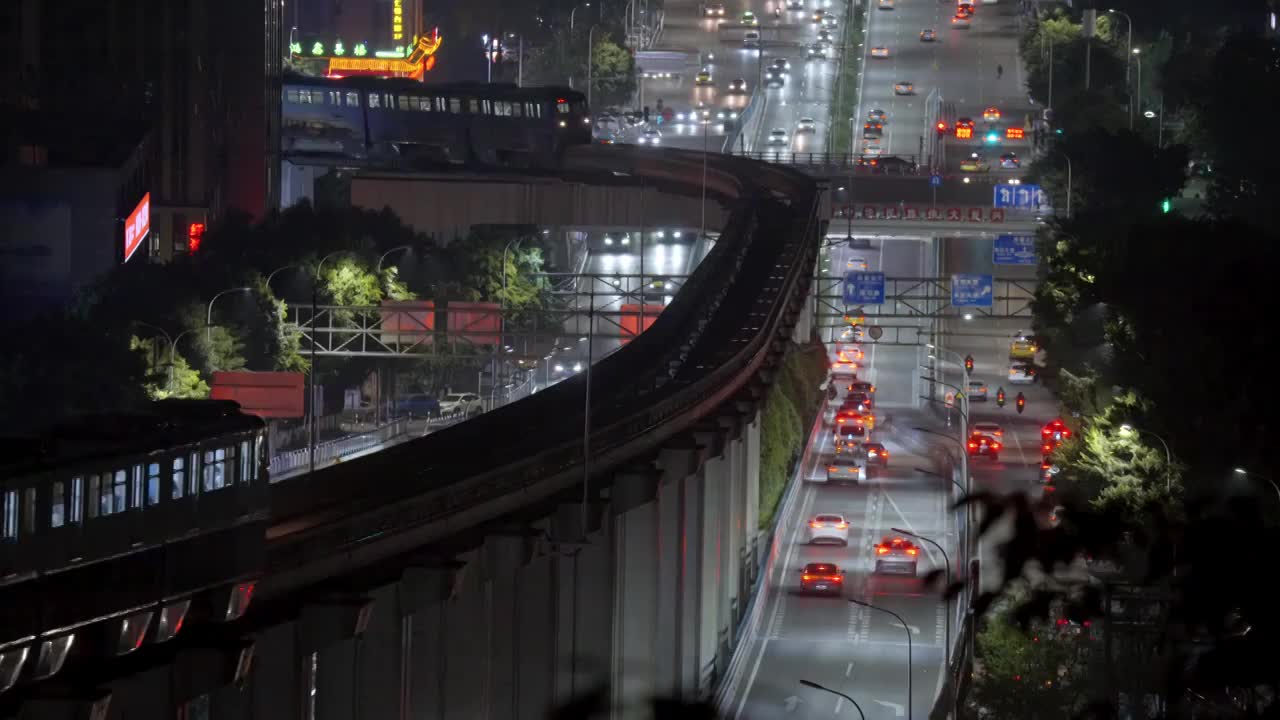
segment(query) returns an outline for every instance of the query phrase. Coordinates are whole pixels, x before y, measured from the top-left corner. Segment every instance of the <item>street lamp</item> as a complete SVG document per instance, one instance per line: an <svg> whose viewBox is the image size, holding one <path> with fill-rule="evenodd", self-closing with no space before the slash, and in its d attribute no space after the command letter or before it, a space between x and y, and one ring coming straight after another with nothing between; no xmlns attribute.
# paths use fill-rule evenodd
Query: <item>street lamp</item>
<svg viewBox="0 0 1280 720"><path fill-rule="evenodd" d="M171 392L174 380L174 372L176 345L184 336L195 331L199 328L192 328L179 333L176 338L170 336L168 332L158 326L140 321L134 321L135 324L152 329L160 333L166 340L169 346L168 379L167 389Z"/></svg>
<svg viewBox="0 0 1280 720"><path fill-rule="evenodd" d="M1133 52L1132 42L1133 24L1131 17L1125 12L1115 9L1108 9L1108 13L1121 15L1127 20L1127 44L1126 55L1130 56ZM1130 64L1129 57L1126 57L1126 74L1125 78L1127 87L1129 85L1130 75Z"/></svg>
<svg viewBox="0 0 1280 720"><path fill-rule="evenodd" d="M398 251L410 250L414 249L409 245L402 245L400 246L394 247L381 254L376 264L375 271L376 274L380 274L383 261L391 254Z"/></svg>
<svg viewBox="0 0 1280 720"><path fill-rule="evenodd" d="M849 702L858 712L862 720L865 720L865 714L857 702L848 695L844 693L805 679L800 679L799 683L804 686L829 693L837 696Z"/></svg>
<svg viewBox="0 0 1280 720"><path fill-rule="evenodd" d="M952 649L951 638L951 615L950 600L946 593L950 592L952 580L951 560L941 544L930 538L901 528L891 527L892 532L913 537L928 543L937 549L942 555L946 565L945 569L946 591L944 595L944 602L949 606L944 609L944 635L945 639L944 657L948 674L950 670L951 654ZM953 699L956 704L953 717L959 718L958 701L958 693L953 692Z"/></svg>
<svg viewBox="0 0 1280 720"><path fill-rule="evenodd" d="M248 285L224 290L216 294L211 300L208 305L206 325L207 333L207 342L211 344L212 340L211 336L212 324L212 312L214 304L218 298L224 295L235 292L246 292L252 290Z"/></svg>
<svg viewBox="0 0 1280 720"><path fill-rule="evenodd" d="M1142 94L1142 86L1141 79L1142 73L1141 52L1141 48L1132 48L1130 56L1135 58L1137 64L1136 85L1136 99L1130 111L1130 131L1133 127L1134 116L1141 106Z"/></svg>
<svg viewBox="0 0 1280 720"><path fill-rule="evenodd" d="M597 26L593 24L589 30L588 34L587 79L587 107L592 108L591 104L593 80L593 33Z"/></svg>
<svg viewBox="0 0 1280 720"><path fill-rule="evenodd" d="M574 16L577 9L584 6L589 8L592 5L588 2L574 7L570 14L570 30L572 33L574 26Z"/></svg>
<svg viewBox="0 0 1280 720"><path fill-rule="evenodd" d="M275 275L285 270L293 268L299 268L302 266L298 264L288 264L272 270L267 276L265 284L269 290L271 282Z"/></svg>
<svg viewBox="0 0 1280 720"><path fill-rule="evenodd" d="M885 608L852 598L847 598L851 603L888 614L897 620L906 633L908 654L907 675L907 720L912 720L913 716L912 704L912 668L913 659L912 636L911 628L899 614Z"/></svg>
<svg viewBox="0 0 1280 720"><path fill-rule="evenodd" d="M1236 467L1232 469L1234 473L1247 477L1265 480L1270 484L1276 492L1278 499L1280 499L1280 485L1277 485L1276 481L1270 477L1250 472L1242 467Z"/></svg>

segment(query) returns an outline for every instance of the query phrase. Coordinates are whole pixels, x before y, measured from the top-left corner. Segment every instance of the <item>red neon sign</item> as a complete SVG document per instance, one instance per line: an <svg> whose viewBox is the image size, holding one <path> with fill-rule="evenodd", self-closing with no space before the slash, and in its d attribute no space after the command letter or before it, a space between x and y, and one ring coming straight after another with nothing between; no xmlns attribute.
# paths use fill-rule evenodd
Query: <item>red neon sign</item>
<svg viewBox="0 0 1280 720"><path fill-rule="evenodd" d="M188 230L188 240L187 245L189 254L195 254L199 249L202 242L206 227L206 223L190 223Z"/></svg>
<svg viewBox="0 0 1280 720"><path fill-rule="evenodd" d="M141 246L149 231L149 213L150 195L148 191L126 219L124 242L124 257L123 262L127 262Z"/></svg>

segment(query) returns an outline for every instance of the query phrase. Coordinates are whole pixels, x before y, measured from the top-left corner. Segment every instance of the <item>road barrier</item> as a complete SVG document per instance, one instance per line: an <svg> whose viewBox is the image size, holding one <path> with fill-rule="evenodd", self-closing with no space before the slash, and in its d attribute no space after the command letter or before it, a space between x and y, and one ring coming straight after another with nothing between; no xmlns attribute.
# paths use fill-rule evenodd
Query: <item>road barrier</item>
<svg viewBox="0 0 1280 720"><path fill-rule="evenodd" d="M399 418L368 432L318 444L315 448L315 465L317 469L329 466L357 454L369 451L406 434L408 427L408 419ZM272 483L287 479L301 471L309 471L312 465L311 458L311 447L283 452L272 457L270 465L270 475Z"/></svg>

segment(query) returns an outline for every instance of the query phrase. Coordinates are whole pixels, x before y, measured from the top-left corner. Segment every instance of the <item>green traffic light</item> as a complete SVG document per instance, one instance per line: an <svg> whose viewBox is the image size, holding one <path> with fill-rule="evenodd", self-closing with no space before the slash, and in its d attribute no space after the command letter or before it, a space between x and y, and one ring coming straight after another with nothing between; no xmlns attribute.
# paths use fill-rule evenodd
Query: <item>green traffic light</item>
<svg viewBox="0 0 1280 720"><path fill-rule="evenodd" d="M1169 213L1171 210L1171 200L1167 198L1161 201L1161 209L1162 213Z"/></svg>
<svg viewBox="0 0 1280 720"><path fill-rule="evenodd" d="M1060 128L1059 128L1055 130L1055 133L1059 135L1063 134L1063 130Z"/></svg>
<svg viewBox="0 0 1280 720"><path fill-rule="evenodd" d="M999 138L998 133L991 132L986 135L986 143L994 143L998 142Z"/></svg>

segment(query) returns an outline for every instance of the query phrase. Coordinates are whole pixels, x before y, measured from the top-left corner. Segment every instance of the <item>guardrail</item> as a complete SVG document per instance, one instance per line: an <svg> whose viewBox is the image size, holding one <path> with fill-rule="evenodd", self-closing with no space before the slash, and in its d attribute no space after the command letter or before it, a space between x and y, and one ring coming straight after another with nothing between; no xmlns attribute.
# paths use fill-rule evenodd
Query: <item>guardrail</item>
<svg viewBox="0 0 1280 720"><path fill-rule="evenodd" d="M264 595L270 596L444 537L557 495L659 447L678 434L687 431L758 380L758 373L779 363L787 340L804 307L822 229L816 182L790 169L714 154L705 167L706 193L731 207L720 241L653 325L624 348L593 365L589 447L583 445L585 376L579 375L503 409L316 474L304 483L283 483L272 487L273 531ZM600 181L639 180L692 196L702 194L705 160L700 152L586 145L569 151L563 172L577 179L594 173ZM463 447L486 447L482 455L454 452Z"/></svg>
<svg viewBox="0 0 1280 720"><path fill-rule="evenodd" d="M372 431L349 437L317 444L315 448L315 464L317 468L330 465L352 455L370 450L406 433L409 421L404 418L399 418ZM311 447L279 453L271 458L270 475L272 483L289 478L290 473L311 467Z"/></svg>
<svg viewBox="0 0 1280 720"><path fill-rule="evenodd" d="M928 172L922 169L917 163L916 155L896 156L870 156L862 154L814 152L797 152L780 150L731 151L735 155L759 161L788 165L809 172L853 172L857 174L883 174L913 176L928 176Z"/></svg>

